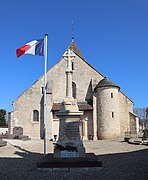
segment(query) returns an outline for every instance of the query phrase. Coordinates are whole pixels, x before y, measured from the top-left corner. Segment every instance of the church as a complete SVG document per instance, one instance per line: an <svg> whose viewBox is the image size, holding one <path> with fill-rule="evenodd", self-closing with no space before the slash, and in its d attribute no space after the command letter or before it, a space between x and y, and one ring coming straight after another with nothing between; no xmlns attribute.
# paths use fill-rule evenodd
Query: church
<svg viewBox="0 0 148 180"><path fill-rule="evenodd" d="M80 118L80 135L82 140L86 140L90 139L94 140L109 139L119 137L124 137L126 131L134 134L138 134L138 124L139 124L137 116L133 112L133 101L124 94L120 89L120 87L99 72L87 62L79 50L73 39L68 47L65 52L69 49L73 52L75 56L72 60L72 97L76 100L78 105L79 111L83 111L83 114ZM13 101L13 105L14 109L10 115L9 126L9 133L13 135L13 129L20 126L23 130L23 135L29 136L31 138L42 139L44 135L43 133L44 123L44 97L43 93L44 81L44 75L41 77L16 99ZM46 135L47 139L51 140L59 136L59 120L57 114L59 112L61 104L66 95L66 83L67 81L65 71L66 71L67 63L63 56L61 54L61 59L50 69L47 71L46 100Z"/></svg>

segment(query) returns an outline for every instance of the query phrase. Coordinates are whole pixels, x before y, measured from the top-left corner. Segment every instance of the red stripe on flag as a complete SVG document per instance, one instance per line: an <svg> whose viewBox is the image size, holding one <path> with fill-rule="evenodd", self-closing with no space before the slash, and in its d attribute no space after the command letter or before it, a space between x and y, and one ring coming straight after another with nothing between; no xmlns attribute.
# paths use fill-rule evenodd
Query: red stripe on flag
<svg viewBox="0 0 148 180"><path fill-rule="evenodd" d="M17 58L24 54L26 51L27 50L30 48L30 45L25 45L21 47L16 50L16 52Z"/></svg>

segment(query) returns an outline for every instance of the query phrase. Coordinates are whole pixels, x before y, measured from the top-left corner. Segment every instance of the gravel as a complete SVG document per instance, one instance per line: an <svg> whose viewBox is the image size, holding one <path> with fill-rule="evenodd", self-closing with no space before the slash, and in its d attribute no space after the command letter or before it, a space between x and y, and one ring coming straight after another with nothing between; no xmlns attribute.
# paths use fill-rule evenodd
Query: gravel
<svg viewBox="0 0 148 180"><path fill-rule="evenodd" d="M37 170L36 166L37 162L43 157L43 150L44 144L43 140L28 140L30 141L13 140L7 139L7 145L3 147L0 147L0 180L40 180L44 179L44 180L48 179L57 180L121 180L148 180L148 146L144 145L133 145L122 141L122 139L107 140L97 141L85 141L84 145L86 149L86 152L95 153L98 157L100 161L102 161L103 165L102 169L90 172L85 171L83 172L57 172L41 171ZM53 146L52 142L47 142L47 153L53 152Z"/></svg>

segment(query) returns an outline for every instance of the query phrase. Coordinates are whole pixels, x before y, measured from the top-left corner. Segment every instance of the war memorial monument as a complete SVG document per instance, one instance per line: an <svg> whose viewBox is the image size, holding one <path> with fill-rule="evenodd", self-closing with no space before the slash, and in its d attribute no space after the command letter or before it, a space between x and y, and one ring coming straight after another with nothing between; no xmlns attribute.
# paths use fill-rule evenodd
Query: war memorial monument
<svg viewBox="0 0 148 180"><path fill-rule="evenodd" d="M76 57L75 56L72 50L73 49L68 49L64 54L63 56L67 62L67 68L65 72L66 74L66 96L64 100L61 104L59 113L57 115L59 118L59 134L57 143L55 143L54 149L54 153L52 154L47 154L37 165L38 169L48 169L52 171L55 169L60 171L65 169L69 171L76 170L87 170L99 168L103 165L102 164L94 153L86 153L85 151L85 147L83 146L83 142L80 137L80 116L84 115L83 114L83 111L79 111L78 106L76 99L73 98L72 93L72 73L73 75L72 66L72 62L71 60Z"/></svg>

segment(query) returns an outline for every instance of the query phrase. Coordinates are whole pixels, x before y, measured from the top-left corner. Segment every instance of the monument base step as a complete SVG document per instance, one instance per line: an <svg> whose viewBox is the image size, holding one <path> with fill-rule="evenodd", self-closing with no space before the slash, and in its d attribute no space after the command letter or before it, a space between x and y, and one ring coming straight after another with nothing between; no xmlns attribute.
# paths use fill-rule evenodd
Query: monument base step
<svg viewBox="0 0 148 180"><path fill-rule="evenodd" d="M102 162L98 160L98 157L93 153L86 153L86 155L85 157L81 157L65 158L56 158L55 159L54 154L48 154L44 157L42 158L40 162L37 163L37 168L38 170L51 171L63 171L67 172L74 171L94 171L99 169L102 168Z"/></svg>

